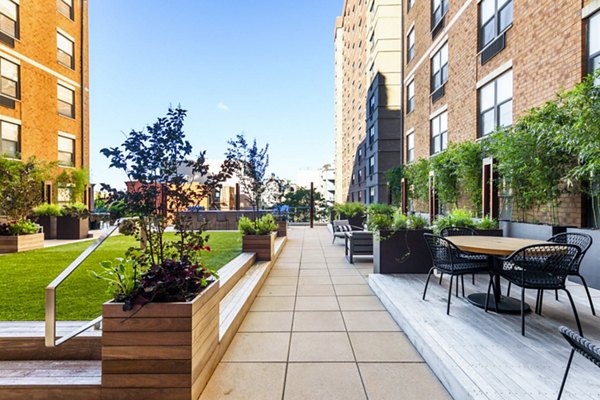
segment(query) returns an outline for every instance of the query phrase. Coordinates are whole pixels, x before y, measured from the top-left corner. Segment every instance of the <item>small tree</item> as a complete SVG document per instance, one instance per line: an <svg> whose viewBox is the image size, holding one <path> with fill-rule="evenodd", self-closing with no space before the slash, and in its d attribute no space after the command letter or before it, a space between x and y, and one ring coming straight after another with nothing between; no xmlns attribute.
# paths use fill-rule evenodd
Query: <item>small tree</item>
<svg viewBox="0 0 600 400"><path fill-rule="evenodd" d="M453 162L456 168L455 172L460 192L465 194L468 198L472 209L478 216L481 212L482 200L482 172L483 150L481 141L467 141L456 145L451 143L449 150L451 150Z"/></svg>
<svg viewBox="0 0 600 400"><path fill-rule="evenodd" d="M396 205L400 204L402 197L402 186L401 181L405 176L404 167L400 166L388 170L385 175L389 190L391 194L392 203Z"/></svg>
<svg viewBox="0 0 600 400"><path fill-rule="evenodd" d="M427 201L429 193L429 180L430 164L429 159L423 158L415 162L406 166L405 169L405 176L408 182L409 188L407 197L415 201Z"/></svg>
<svg viewBox="0 0 600 400"><path fill-rule="evenodd" d="M229 147L225 154L227 160L235 165L235 173L240 181L240 185L252 207L255 214L261 207L263 195L266 189L269 178L266 175L266 171L269 164L268 147L267 143L264 148L259 148L255 138L251 146L246 140L244 135L240 134L234 139L228 141Z"/></svg>
<svg viewBox="0 0 600 400"><path fill-rule="evenodd" d="M457 208L459 195L457 169L457 165L455 162L453 155L453 148L451 147L431 158L430 163L431 168L434 172L435 176L435 189L438 195L439 200L441 204L450 204Z"/></svg>
<svg viewBox="0 0 600 400"><path fill-rule="evenodd" d="M311 194L309 189L302 187L296 188L298 189L289 188L285 195L285 199L282 204L291 207L291 219L295 222L307 222L310 218L310 200ZM327 217L328 208L327 203L320 192L314 191L315 220L325 220Z"/></svg>

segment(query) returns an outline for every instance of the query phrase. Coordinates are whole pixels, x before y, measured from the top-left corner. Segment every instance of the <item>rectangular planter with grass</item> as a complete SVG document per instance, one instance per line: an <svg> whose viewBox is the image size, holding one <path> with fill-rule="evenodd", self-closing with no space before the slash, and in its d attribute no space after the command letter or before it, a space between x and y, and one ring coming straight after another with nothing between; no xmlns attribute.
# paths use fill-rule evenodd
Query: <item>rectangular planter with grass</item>
<svg viewBox="0 0 600 400"><path fill-rule="evenodd" d="M400 230L395 232L381 231L379 239L375 239L373 243L373 261L374 273L383 274L427 274L432 266L432 259L425 240L423 236L424 233L432 233L432 231L427 229L420 229L418 230Z"/></svg>
<svg viewBox="0 0 600 400"><path fill-rule="evenodd" d="M274 242L278 232L274 232L268 235L244 235L242 239L243 239L242 251L256 253L257 261L269 261L273 258L274 252Z"/></svg>
<svg viewBox="0 0 600 400"><path fill-rule="evenodd" d="M14 236L0 236L0 254L4 254L21 252L43 248L44 246L44 233L37 233L35 234L22 235Z"/></svg>
<svg viewBox="0 0 600 400"><path fill-rule="evenodd" d="M46 240L57 239L57 221L58 217L54 216L36 216L36 222L43 227L44 239Z"/></svg>
<svg viewBox="0 0 600 400"><path fill-rule="evenodd" d="M176 400L194 400L199 397L219 361L219 281L213 283L191 302L173 303L150 303L141 308L137 307L131 311L123 312L121 303L107 303L103 305L102 364L102 391L104 399L162 398Z"/></svg>
<svg viewBox="0 0 600 400"><path fill-rule="evenodd" d="M57 238L62 239L75 240L84 239L88 237L89 227L89 218L78 218L63 216L58 217L57 226Z"/></svg>

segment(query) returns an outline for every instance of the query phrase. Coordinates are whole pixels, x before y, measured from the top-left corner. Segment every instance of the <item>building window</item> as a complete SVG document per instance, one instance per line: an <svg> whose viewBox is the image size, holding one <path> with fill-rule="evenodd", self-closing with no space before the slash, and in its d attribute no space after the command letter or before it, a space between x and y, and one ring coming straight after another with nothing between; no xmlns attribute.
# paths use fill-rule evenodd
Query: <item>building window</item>
<svg viewBox="0 0 600 400"><path fill-rule="evenodd" d="M414 26L409 32L407 38L407 63L411 61L414 58L415 54L415 31Z"/></svg>
<svg viewBox="0 0 600 400"><path fill-rule="evenodd" d="M409 162L409 163L414 161L414 131L406 136L407 146L407 162Z"/></svg>
<svg viewBox="0 0 600 400"><path fill-rule="evenodd" d="M358 150L358 154L357 159L359 164L360 163L362 159L363 154L363 150L361 145Z"/></svg>
<svg viewBox="0 0 600 400"><path fill-rule="evenodd" d="M375 125L374 125L369 128L369 144L372 145L374 144L375 138Z"/></svg>
<svg viewBox="0 0 600 400"><path fill-rule="evenodd" d="M60 84L57 85L58 99L58 113L61 115L66 116L71 118L75 118L75 111L74 100L75 94L74 90L72 90Z"/></svg>
<svg viewBox="0 0 600 400"><path fill-rule="evenodd" d="M363 192L364 191L360 190L357 192L358 196L358 202L361 202L362 204L363 200Z"/></svg>
<svg viewBox="0 0 600 400"><path fill-rule="evenodd" d="M513 0L483 0L480 4L480 42L481 48L483 48L493 41L498 36L508 28L513 23Z"/></svg>
<svg viewBox="0 0 600 400"><path fill-rule="evenodd" d="M447 148L448 134L448 123L447 110L431 120L431 154L436 154L446 149Z"/></svg>
<svg viewBox="0 0 600 400"><path fill-rule="evenodd" d="M58 62L63 65L69 68L74 69L74 42L59 32L57 32L57 52Z"/></svg>
<svg viewBox="0 0 600 400"><path fill-rule="evenodd" d="M19 99L19 65L7 60L3 58L0 58L0 72L1 86L0 93L5 96L15 99Z"/></svg>
<svg viewBox="0 0 600 400"><path fill-rule="evenodd" d="M358 183L361 183L363 177L363 173L362 168L358 170Z"/></svg>
<svg viewBox="0 0 600 400"><path fill-rule="evenodd" d="M374 114L375 110L376 103L375 94L374 94L370 97L369 104L369 115L371 116Z"/></svg>
<svg viewBox="0 0 600 400"><path fill-rule="evenodd" d="M374 186L369 188L369 204L371 204L375 203L375 188Z"/></svg>
<svg viewBox="0 0 600 400"><path fill-rule="evenodd" d="M415 107L415 84L413 79L407 86L407 113L413 112Z"/></svg>
<svg viewBox="0 0 600 400"><path fill-rule="evenodd" d="M369 159L369 175L373 175L375 171L375 156L371 156Z"/></svg>
<svg viewBox="0 0 600 400"><path fill-rule="evenodd" d="M0 155L5 156L11 158L20 158L20 126L16 124L4 121L0 121L0 135L1 139L0 146Z"/></svg>
<svg viewBox="0 0 600 400"><path fill-rule="evenodd" d="M448 10L448 0L432 0L432 28L435 28L440 22Z"/></svg>
<svg viewBox="0 0 600 400"><path fill-rule="evenodd" d="M407 5L407 10L410 11L414 5L415 1L416 0L408 0Z"/></svg>
<svg viewBox="0 0 600 400"><path fill-rule="evenodd" d="M59 135L58 138L58 162L60 166L71 167L75 166L75 140L70 137Z"/></svg>
<svg viewBox="0 0 600 400"><path fill-rule="evenodd" d="M73 0L57 0L57 10L62 14L72 20L73 20Z"/></svg>
<svg viewBox="0 0 600 400"><path fill-rule="evenodd" d="M19 37L19 6L14 2L10 0L0 0L0 32L4 33L10 37L15 39Z"/></svg>
<svg viewBox="0 0 600 400"><path fill-rule="evenodd" d="M444 85L448 79L448 45L447 43L432 57L432 92L433 92Z"/></svg>
<svg viewBox="0 0 600 400"><path fill-rule="evenodd" d="M354 174L352 174L351 180L351 184L354 185L356 180L356 175Z"/></svg>
<svg viewBox="0 0 600 400"><path fill-rule="evenodd" d="M600 12L599 12L589 18L588 31L588 73L593 73L595 70L600 69ZM600 78L595 82L600 84Z"/></svg>
<svg viewBox="0 0 600 400"><path fill-rule="evenodd" d="M512 71L508 71L493 81L482 87L479 91L479 136L485 136L491 133L498 127L503 127L512 125Z"/></svg>

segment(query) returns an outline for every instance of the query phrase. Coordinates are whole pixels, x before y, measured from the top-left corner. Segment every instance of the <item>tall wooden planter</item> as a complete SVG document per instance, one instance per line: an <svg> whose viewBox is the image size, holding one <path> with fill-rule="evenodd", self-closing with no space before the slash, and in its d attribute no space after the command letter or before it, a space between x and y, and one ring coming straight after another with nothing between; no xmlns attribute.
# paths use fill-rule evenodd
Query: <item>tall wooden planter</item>
<svg viewBox="0 0 600 400"><path fill-rule="evenodd" d="M257 261L269 261L273 258L274 254L274 242L278 232L274 232L268 235L243 235L243 245L242 252L251 252L256 253L256 257Z"/></svg>
<svg viewBox="0 0 600 400"><path fill-rule="evenodd" d="M21 252L43 248L44 246L44 233L37 233L35 234L22 235L14 236L0 236L0 254L4 254L11 253Z"/></svg>
<svg viewBox="0 0 600 400"><path fill-rule="evenodd" d="M424 233L432 233L432 231L427 229L421 230L400 230L393 233L386 231L380 231L380 239L375 239L373 245L373 257L374 273L385 274L427 274L432 266L432 259L425 240L423 236Z"/></svg>
<svg viewBox="0 0 600 400"><path fill-rule="evenodd" d="M36 216L36 222L43 227L44 239L46 240L53 239L57 239L57 216Z"/></svg>
<svg viewBox="0 0 600 400"><path fill-rule="evenodd" d="M102 397L107 400L134 399L147 399L196 400L206 385L219 360L218 348L219 340L219 282L214 282L191 302L185 303L152 303L125 313L120 303L107 303L103 305L102 364Z"/></svg>
<svg viewBox="0 0 600 400"><path fill-rule="evenodd" d="M75 240L84 239L88 237L89 229L89 218L78 218L63 216L58 217L57 226L57 239L64 239Z"/></svg>
<svg viewBox="0 0 600 400"><path fill-rule="evenodd" d="M288 221L286 220L284 221L280 221L276 222L278 223L277 237L283 237L287 236Z"/></svg>

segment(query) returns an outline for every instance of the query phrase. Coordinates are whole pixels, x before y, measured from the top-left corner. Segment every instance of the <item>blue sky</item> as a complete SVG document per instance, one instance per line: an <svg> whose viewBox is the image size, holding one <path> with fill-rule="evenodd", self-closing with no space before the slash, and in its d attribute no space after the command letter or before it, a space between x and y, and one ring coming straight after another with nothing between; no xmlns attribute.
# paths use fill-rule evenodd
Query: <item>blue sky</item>
<svg viewBox="0 0 600 400"><path fill-rule="evenodd" d="M257 137L259 144L270 143L271 171L279 176L294 179L299 168L314 168L333 161L334 145L334 71L333 37L335 18L341 11L343 0L246 0L224 1L192 0L163 1L155 0L96 0L89 2L90 75L91 107L91 175L93 183L104 182L120 184L124 177L108 168L108 162L99 152L100 148L119 145L123 140L123 133L142 128L167 112L168 106L180 104L189 111L185 131L195 150L207 150L207 158L222 158L228 139L243 131L250 138Z"/></svg>

